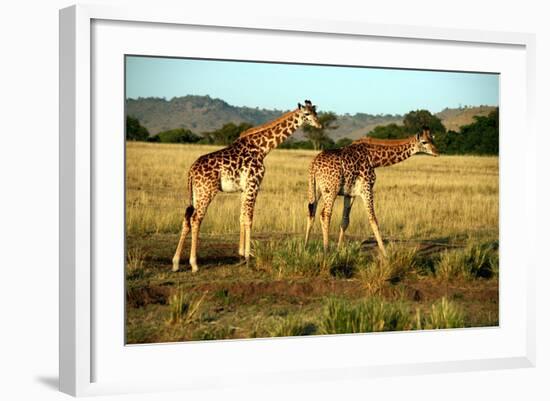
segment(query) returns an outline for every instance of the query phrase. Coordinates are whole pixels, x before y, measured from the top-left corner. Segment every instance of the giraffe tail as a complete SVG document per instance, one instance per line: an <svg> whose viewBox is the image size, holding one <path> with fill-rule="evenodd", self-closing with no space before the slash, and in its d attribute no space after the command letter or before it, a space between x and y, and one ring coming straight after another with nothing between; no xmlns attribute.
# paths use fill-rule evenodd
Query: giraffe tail
<svg viewBox="0 0 550 401"><path fill-rule="evenodd" d="M192 215L193 215L195 209L193 205L193 188L192 179L191 175L189 175L188 180L188 185L189 201L189 205L186 209L185 214L185 219L188 225L189 223L190 225L190 220Z"/></svg>
<svg viewBox="0 0 550 401"><path fill-rule="evenodd" d="M316 192L316 187L315 172L313 166L310 170L309 174L308 183L308 207L309 217L314 217L315 215L315 208L317 199Z"/></svg>

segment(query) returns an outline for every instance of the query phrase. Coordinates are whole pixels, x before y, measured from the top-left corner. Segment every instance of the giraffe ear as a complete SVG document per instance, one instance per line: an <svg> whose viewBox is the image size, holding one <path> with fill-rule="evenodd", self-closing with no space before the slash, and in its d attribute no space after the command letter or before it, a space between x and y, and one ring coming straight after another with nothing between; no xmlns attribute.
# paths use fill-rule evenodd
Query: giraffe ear
<svg viewBox="0 0 550 401"><path fill-rule="evenodd" d="M300 102L299 104L298 102L298 109L300 109L300 111L303 107Z"/></svg>
<svg viewBox="0 0 550 401"><path fill-rule="evenodd" d="M417 133L416 136L416 140L419 141L420 139L421 134L419 133Z"/></svg>

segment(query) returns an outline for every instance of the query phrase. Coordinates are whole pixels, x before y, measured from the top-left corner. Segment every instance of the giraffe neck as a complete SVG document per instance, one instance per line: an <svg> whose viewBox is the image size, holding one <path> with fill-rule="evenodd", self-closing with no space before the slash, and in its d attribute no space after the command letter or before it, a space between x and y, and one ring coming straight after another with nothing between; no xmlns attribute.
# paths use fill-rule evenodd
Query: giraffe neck
<svg viewBox="0 0 550 401"><path fill-rule="evenodd" d="M240 136L239 140L256 147L260 148L265 155L278 146L298 129L301 125L300 119L298 115L299 110L297 109L287 113L275 120L261 126L252 128L246 131Z"/></svg>
<svg viewBox="0 0 550 401"><path fill-rule="evenodd" d="M372 139L364 142L366 145L370 160L373 167L383 167L390 166L403 161L407 159L416 153L417 153L416 139L414 136L406 139L388 140L380 140Z"/></svg>

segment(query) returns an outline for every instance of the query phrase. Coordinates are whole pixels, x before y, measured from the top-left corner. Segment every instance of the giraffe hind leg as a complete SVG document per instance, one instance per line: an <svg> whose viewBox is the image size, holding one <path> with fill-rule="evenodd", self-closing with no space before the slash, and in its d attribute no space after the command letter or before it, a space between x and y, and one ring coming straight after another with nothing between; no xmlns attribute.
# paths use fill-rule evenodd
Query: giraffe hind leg
<svg viewBox="0 0 550 401"><path fill-rule="evenodd" d="M386 257L387 255L381 236L377 220L374 209L373 188L372 183L362 194L363 199L367 208L368 217L370 225L376 239L379 248L383 256Z"/></svg>
<svg viewBox="0 0 550 401"><path fill-rule="evenodd" d="M179 269L179 265L182 253L185 240L191 228L190 219L194 211L194 207L192 206L187 207L182 225L182 228L180 237L176 251L172 260L173 266L171 271L177 272Z"/></svg>
<svg viewBox="0 0 550 401"><path fill-rule="evenodd" d="M304 246L307 246L310 236L311 231L313 227L319 198L315 197L314 201L308 204L308 216L306 232Z"/></svg>
<svg viewBox="0 0 550 401"><path fill-rule="evenodd" d="M354 199L349 196L345 195L344 197L344 201L342 221L340 226L340 230L338 244L338 248L342 248L344 241L345 232L349 225L349 218Z"/></svg>
<svg viewBox="0 0 550 401"><path fill-rule="evenodd" d="M337 194L335 194L331 196L330 195L324 196L323 203L323 208L321 214L321 219L323 238L323 250L326 255L328 251L329 241L329 231L333 205Z"/></svg>
<svg viewBox="0 0 550 401"><path fill-rule="evenodd" d="M200 190L196 190L194 199L195 207L190 218L191 234L191 248L189 261L193 272L198 272L197 255L199 240L199 232L202 221L204 218L210 203L216 194L217 192L217 187L213 190L214 186L206 187L206 186Z"/></svg>
<svg viewBox="0 0 550 401"><path fill-rule="evenodd" d="M241 206L241 217L242 225L244 228L244 257L247 264L249 260L251 255L251 230L253 219L254 209L257 195L260 183L261 182L253 181L248 185L248 187L243 194L243 198ZM261 180L261 178L257 181Z"/></svg>

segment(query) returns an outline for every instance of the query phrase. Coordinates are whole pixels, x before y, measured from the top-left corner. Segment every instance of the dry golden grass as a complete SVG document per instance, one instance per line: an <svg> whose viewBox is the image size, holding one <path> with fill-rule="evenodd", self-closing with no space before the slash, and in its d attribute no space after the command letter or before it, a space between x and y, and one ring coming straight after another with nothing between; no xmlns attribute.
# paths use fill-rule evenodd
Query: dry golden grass
<svg viewBox="0 0 550 401"><path fill-rule="evenodd" d="M449 239L467 239L482 240L498 238L498 191L498 157L442 156L437 158L414 155L411 159L391 167L377 169L377 182L375 188L375 206L383 238L426 240ZM186 191L187 170L196 158L219 148L213 146L148 144L128 142L127 147L127 232L131 235L142 235L148 233L178 233L188 198ZM254 219L253 234L304 233L307 210L307 169L316 152L300 150L275 150L266 159L266 173L257 202ZM238 233L239 195L219 193L211 204L201 229L201 235L210 236ZM358 198L351 213L351 223L346 233L358 239L372 236L362 200ZM342 202L340 196L335 205L331 229L335 241L341 216ZM320 232L318 222L314 231Z"/></svg>
<svg viewBox="0 0 550 401"><path fill-rule="evenodd" d="M202 241L199 250L199 272L193 275L185 261L181 272L171 273L171 259L178 240L181 223L188 200L186 180L188 168L198 156L219 148L212 146L138 143L130 142L127 146L126 208L127 226L127 290L126 329L128 343L140 343L300 335L361 331L493 326L498 325L498 191L498 157L444 156L439 157L415 156L399 165L377 169L378 180L375 189L375 205L383 238L389 240L387 259L381 258L371 242L360 242L373 236L360 198L353 207L347 245L337 252L335 245L342 211L342 199L337 199L332 222L332 249L327 257L323 257L320 241L320 223L316 223L313 241L304 249L303 242L307 212L307 169L316 152L299 150L275 150L266 159L266 173L256 207L252 236L255 256L249 266L238 265L239 195L219 193L212 203L201 228ZM190 253L188 240L182 257L184 262Z"/></svg>

